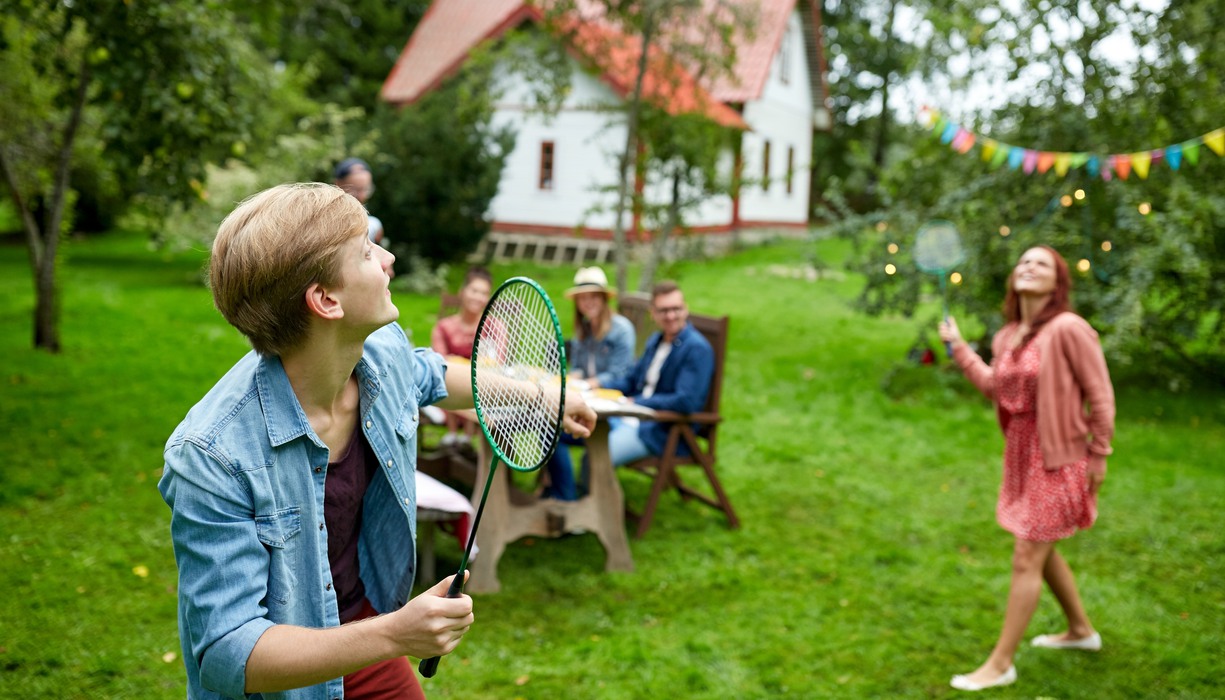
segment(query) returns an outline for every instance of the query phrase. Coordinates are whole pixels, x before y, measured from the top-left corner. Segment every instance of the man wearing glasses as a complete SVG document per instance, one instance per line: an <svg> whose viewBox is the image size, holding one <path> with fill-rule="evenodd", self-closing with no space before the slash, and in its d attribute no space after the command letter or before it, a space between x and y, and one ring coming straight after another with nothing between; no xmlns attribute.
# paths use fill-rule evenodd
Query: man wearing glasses
<svg viewBox="0 0 1225 700"><path fill-rule="evenodd" d="M705 404L713 378L714 352L706 338L688 322L688 310L681 290L675 282L665 281L656 285L652 291L651 315L659 330L648 339L643 355L627 373L609 382L604 387L621 391L629 400L649 408L686 414L700 411ZM663 452L669 427L653 421L638 421L633 418L625 418L611 426L609 437L610 456L614 465L626 464L649 455L659 455Z"/></svg>

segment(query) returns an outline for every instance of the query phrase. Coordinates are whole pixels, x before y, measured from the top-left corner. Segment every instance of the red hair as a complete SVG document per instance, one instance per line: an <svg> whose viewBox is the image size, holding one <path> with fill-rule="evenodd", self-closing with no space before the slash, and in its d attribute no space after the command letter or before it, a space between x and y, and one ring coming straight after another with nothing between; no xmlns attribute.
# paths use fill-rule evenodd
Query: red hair
<svg viewBox="0 0 1225 700"><path fill-rule="evenodd" d="M1056 250L1045 244L1031 247L1044 250L1051 254L1054 262L1055 275L1055 287L1047 303L1038 313L1032 321L1028 334L1020 341L1022 347L1032 340L1043 326L1057 315L1066 311L1071 311L1070 296L1072 282L1068 264ZM1014 282L1016 266L1008 277L1005 299L1003 303L1002 312L1007 322L1016 323L1021 320L1020 297L1015 291Z"/></svg>

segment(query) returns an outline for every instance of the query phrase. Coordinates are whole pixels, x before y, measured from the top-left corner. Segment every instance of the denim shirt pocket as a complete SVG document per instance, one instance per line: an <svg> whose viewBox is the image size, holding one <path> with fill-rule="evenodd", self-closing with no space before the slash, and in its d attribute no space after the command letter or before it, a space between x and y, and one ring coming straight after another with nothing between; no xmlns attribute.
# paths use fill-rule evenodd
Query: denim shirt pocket
<svg viewBox="0 0 1225 700"><path fill-rule="evenodd" d="M288 605L296 586L295 563L297 556L298 535L301 531L301 519L300 508L295 507L276 511L267 515L256 515L255 522L258 539L263 543L269 552L270 562L267 595L269 608Z"/></svg>
<svg viewBox="0 0 1225 700"><path fill-rule="evenodd" d="M412 397L402 406L395 421L395 430L406 453L410 455L416 455L418 427L419 429L419 415L420 407L416 397Z"/></svg>

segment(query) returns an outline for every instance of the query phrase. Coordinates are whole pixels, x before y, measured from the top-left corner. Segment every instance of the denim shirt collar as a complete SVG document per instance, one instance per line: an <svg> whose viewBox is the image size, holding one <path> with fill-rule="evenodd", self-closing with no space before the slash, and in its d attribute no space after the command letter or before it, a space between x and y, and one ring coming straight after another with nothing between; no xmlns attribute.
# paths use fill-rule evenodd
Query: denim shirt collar
<svg viewBox="0 0 1225 700"><path fill-rule="evenodd" d="M256 372L256 386L265 417L268 436L271 445L278 447L302 436L309 436L319 445L319 440L310 426L309 421L298 400L279 356L261 355ZM375 363L363 355L355 369L359 380L360 400L360 411L364 418L369 407L382 390L379 378L382 374ZM278 397L293 396L293 401L286 401Z"/></svg>

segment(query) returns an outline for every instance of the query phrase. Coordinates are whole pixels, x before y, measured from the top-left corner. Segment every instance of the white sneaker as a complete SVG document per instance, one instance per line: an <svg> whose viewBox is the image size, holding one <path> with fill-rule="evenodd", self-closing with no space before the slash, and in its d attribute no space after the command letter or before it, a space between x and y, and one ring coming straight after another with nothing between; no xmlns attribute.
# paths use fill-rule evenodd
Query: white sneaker
<svg viewBox="0 0 1225 700"><path fill-rule="evenodd" d="M1045 648L1096 651L1100 651L1102 647L1102 640L1100 634L1095 631L1092 635L1078 639L1060 639L1061 635L1040 635L1031 641L1032 646Z"/></svg>
<svg viewBox="0 0 1225 700"><path fill-rule="evenodd" d="M984 683L971 682L966 675L956 675L951 679L950 684L954 689L966 691L978 691L990 688L1004 686L1015 683L1017 679L1017 674L1015 666L1010 666L1006 671L995 679Z"/></svg>

